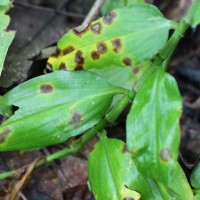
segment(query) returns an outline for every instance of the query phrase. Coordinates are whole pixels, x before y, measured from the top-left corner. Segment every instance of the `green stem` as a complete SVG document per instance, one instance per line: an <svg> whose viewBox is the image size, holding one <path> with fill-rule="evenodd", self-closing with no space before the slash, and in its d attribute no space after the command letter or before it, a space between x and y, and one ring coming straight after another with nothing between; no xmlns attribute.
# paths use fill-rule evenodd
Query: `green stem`
<svg viewBox="0 0 200 200"><path fill-rule="evenodd" d="M177 30L175 30L175 31L170 38L165 46L160 53L161 59L162 61L162 65L165 70L168 66L169 62L171 59L172 55L173 55L175 50L177 46L177 45L185 33L186 31L189 27L189 25L184 21L186 20L181 20L181 22L180 22Z"/></svg>
<svg viewBox="0 0 200 200"><path fill-rule="evenodd" d="M50 163L56 160L56 159L60 159L69 155L71 155L75 154L80 151L81 148L86 144L95 136L96 136L99 131L103 130L106 126L107 125L116 121L116 120L122 112L134 98L135 94L135 92L131 91L128 96L129 97L125 97L119 101L117 105L107 114L103 120L102 120L95 126L84 134L78 139L72 142L69 147L50 155L41 160L37 163L36 167L39 167L47 163ZM17 170L13 170L8 172L2 173L0 175L0 180L3 180L16 174L17 172Z"/></svg>

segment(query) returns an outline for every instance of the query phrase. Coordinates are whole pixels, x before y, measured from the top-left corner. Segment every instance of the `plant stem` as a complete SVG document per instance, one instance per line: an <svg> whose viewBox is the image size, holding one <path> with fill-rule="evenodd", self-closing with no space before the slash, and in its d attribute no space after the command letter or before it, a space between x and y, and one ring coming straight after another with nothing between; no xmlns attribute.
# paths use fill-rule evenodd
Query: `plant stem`
<svg viewBox="0 0 200 200"><path fill-rule="evenodd" d="M198 9L199 0L193 0L190 8L187 13L185 17L182 18L178 25L178 27L174 32L163 49L161 51L159 55L160 55L159 61L160 60L164 69L166 70L173 54L176 48L176 47L180 40L184 35L188 28L192 25L192 21L193 17L194 16L197 11L198 13L197 7Z"/></svg>
<svg viewBox="0 0 200 200"><path fill-rule="evenodd" d="M104 119L103 119L95 126L91 129L89 130L78 139L72 142L69 147L57 152L50 155L39 161L36 165L36 167L39 167L47 163L50 163L56 160L56 159L60 159L69 155L71 155L75 154L80 151L81 148L90 141L93 137L97 135L98 132L103 130L106 126L107 125L116 121L116 120L122 112L134 98L135 94L135 92L131 90L128 96L129 97L125 97L119 101L111 111L106 115ZM17 172L17 170L13 170L11 171L10 171L3 173L0 174L0 180L3 180L16 174Z"/></svg>
<svg viewBox="0 0 200 200"><path fill-rule="evenodd" d="M189 27L189 25L184 21L186 20L181 20L181 22L180 22L177 30L175 30L175 31L170 38L165 46L160 53L161 59L163 60L162 65L165 70L168 66L169 62L171 59L172 55L173 55L175 50L177 46L177 45L185 33L186 31Z"/></svg>

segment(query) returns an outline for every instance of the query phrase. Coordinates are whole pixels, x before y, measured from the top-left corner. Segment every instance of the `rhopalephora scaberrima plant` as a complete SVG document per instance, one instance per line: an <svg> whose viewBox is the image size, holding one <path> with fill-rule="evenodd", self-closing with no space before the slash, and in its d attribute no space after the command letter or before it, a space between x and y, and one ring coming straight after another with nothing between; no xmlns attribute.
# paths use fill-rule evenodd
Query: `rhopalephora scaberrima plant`
<svg viewBox="0 0 200 200"><path fill-rule="evenodd" d="M189 27L195 28L200 22L200 0L194 0L186 16L177 23L165 18L156 7L141 0L106 2L101 9L104 16L88 24L84 24L70 31L63 36L58 43L56 52L48 60L48 68L54 72L30 80L16 87L0 98L1 114L8 118L0 127L0 151L24 150L44 147L64 142L70 138L82 134L80 138L76 140L67 148L48 156L38 163L37 166L54 161L54 160L77 152L95 135L99 135L99 140L90 154L88 164L89 187L97 200L154 199L166 199L187 200L198 199L200 194L199 166L196 167L191 177L192 190L181 167L177 162L180 140L180 130L179 123L182 107L182 101L176 81L170 74L165 71L176 46L181 38ZM126 143L117 139L111 139L107 137L104 128L109 124L114 122L120 114L129 104L132 104L126 122ZM1 179L14 175L16 171L11 171L0 175ZM19 108L13 114L12 105ZM169 38L169 30L174 31Z"/></svg>

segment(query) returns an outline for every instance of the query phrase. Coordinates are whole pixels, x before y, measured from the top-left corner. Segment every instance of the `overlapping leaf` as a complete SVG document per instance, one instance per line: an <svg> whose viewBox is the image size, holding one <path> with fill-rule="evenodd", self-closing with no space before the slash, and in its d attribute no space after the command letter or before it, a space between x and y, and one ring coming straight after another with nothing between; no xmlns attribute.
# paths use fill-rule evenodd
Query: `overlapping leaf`
<svg viewBox="0 0 200 200"><path fill-rule="evenodd" d="M158 9L152 5L143 3L138 4L134 4L111 12L105 16L93 22L89 25L84 27L82 26L70 31L62 37L57 46L57 52L49 58L48 63L53 70L63 69L68 70L76 70L94 68L100 68L114 66L134 66L152 58L165 44L168 38L168 34L169 30L173 25L172 21L165 19Z"/></svg>
<svg viewBox="0 0 200 200"><path fill-rule="evenodd" d="M94 150L90 153L88 167L88 172L91 189L94 194L96 200L104 200L102 199L111 200L134 199L138 199L151 200L161 200L162 198L156 185L153 181L147 178L140 173L137 169L132 160L130 153L126 152L125 143L119 140L115 139L109 139L104 135L102 135L99 142L95 146Z"/></svg>
<svg viewBox="0 0 200 200"><path fill-rule="evenodd" d="M192 4L190 10L188 12L187 16L185 17L185 21L189 24L194 28L200 23L200 1L198 0L192 0Z"/></svg>
<svg viewBox="0 0 200 200"><path fill-rule="evenodd" d="M10 20L9 16L5 15L6 10L7 11L10 1L6 0L4 0L0 2L0 75L2 70L5 58L6 55L9 47L14 37L14 32L12 31L4 31L6 30L8 25L9 25Z"/></svg>
<svg viewBox="0 0 200 200"><path fill-rule="evenodd" d="M177 162L175 167L172 173L172 177L170 182L168 186L167 186L169 194L171 195L172 199L179 200L190 200L194 199L194 196L191 188L189 184L186 176L184 172L178 162Z"/></svg>
<svg viewBox="0 0 200 200"><path fill-rule="evenodd" d="M117 9L115 8L119 8L121 7L130 5L134 3L143 3L146 1L142 0L114 0L116 1L110 0L105 0L105 1L101 9L102 14L104 15L111 11L112 10Z"/></svg>
<svg viewBox="0 0 200 200"><path fill-rule="evenodd" d="M191 175L190 180L192 186L196 189L200 190L200 162L194 169Z"/></svg>
<svg viewBox="0 0 200 200"><path fill-rule="evenodd" d="M116 94L125 92L124 90L110 85L102 78L90 72L64 72L59 71L33 79L13 89L4 96L0 98L0 105L13 105L20 108L8 120L1 125L0 130L0 151L14 150L27 149L47 146L53 144L62 142L73 136L80 134L97 123L103 117L110 106L113 96Z"/></svg>
<svg viewBox="0 0 200 200"><path fill-rule="evenodd" d="M181 97L176 82L169 74L165 73L162 69L158 69L151 77L141 88L138 92L134 101L130 112L127 119L127 140L128 148L133 152L136 163L139 168L143 173L164 183L169 183L172 171L176 164L180 139L179 120L181 113L182 104L181 101Z"/></svg>

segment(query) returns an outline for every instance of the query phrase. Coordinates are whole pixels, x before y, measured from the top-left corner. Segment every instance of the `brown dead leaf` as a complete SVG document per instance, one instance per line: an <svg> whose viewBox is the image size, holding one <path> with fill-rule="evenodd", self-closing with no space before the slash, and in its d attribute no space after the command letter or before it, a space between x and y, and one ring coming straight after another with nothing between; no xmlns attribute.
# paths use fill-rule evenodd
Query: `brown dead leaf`
<svg viewBox="0 0 200 200"><path fill-rule="evenodd" d="M26 167L25 172L23 176L13 187L11 191L11 193L9 197L9 200L15 200L15 199L22 188L25 186L29 179L33 170L37 163L43 159L43 157L39 157L37 158L30 164ZM21 176L23 170L19 169L21 170L18 170L18 173L20 173L15 175L17 176Z"/></svg>

